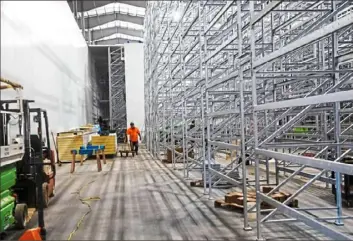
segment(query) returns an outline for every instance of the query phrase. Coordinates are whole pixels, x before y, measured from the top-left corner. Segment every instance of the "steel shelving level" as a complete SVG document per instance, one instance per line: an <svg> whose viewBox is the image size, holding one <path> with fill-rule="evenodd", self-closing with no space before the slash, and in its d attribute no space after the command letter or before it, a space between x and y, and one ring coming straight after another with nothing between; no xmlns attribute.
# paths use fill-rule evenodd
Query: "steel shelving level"
<svg viewBox="0 0 353 241"><path fill-rule="evenodd" d="M251 230L247 217L249 212L257 212L257 239L261 239L261 226L263 222L301 221L313 228L319 230L329 237L348 238L342 233L322 222L325 218L316 219L286 205L315 181L325 182L326 186L335 185L337 189L337 205L326 209L337 211L325 220L335 220L337 225L343 224L342 208L340 190L341 174L353 174L353 166L339 162L352 154L353 124L352 101L353 97L352 79L353 50L353 7L351 1L159 1L152 1L147 4L145 23L145 85L147 148L156 156L162 159L167 152L171 153L172 167L183 171L184 178L189 179L199 174L201 170L205 193L212 197L214 188L225 182L244 193L244 230ZM270 198L270 194L287 184L297 175L310 179L283 204ZM255 188L257 192L257 207L246 208L246 192ZM267 216L261 215L260 206L262 200L276 208ZM271 185L276 188L268 194L261 193L262 185ZM281 219L274 215L276 210L293 218ZM218 156L225 154L229 161L220 160ZM255 176L248 173L251 167L255 167ZM330 176L331 170L337 174L335 179ZM270 175L273 167L275 175Z"/></svg>

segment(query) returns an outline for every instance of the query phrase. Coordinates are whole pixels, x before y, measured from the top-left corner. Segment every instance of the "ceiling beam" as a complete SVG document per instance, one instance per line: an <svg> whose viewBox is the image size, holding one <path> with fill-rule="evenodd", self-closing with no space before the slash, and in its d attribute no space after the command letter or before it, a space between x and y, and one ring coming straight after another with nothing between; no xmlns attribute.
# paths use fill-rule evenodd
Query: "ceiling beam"
<svg viewBox="0 0 353 241"><path fill-rule="evenodd" d="M100 7L104 6L108 4L116 2L114 0L110 1L102 1L98 0L100 1L77 1L77 11L79 12L83 12L87 11ZM75 1L71 0L68 0L68 3L72 11L74 10L73 5Z"/></svg>
<svg viewBox="0 0 353 241"><path fill-rule="evenodd" d="M95 45L112 45L128 43L128 42L131 43L139 43L139 41L126 39L124 38L113 38L115 39L111 39L105 40L95 41Z"/></svg>
<svg viewBox="0 0 353 241"><path fill-rule="evenodd" d="M141 30L137 30L124 27L119 27L115 26L113 27L105 28L100 30L100 29L95 30L91 30L91 40L93 41L118 33L143 38L143 31ZM86 40L89 40L88 35L87 33L86 36Z"/></svg>
<svg viewBox="0 0 353 241"><path fill-rule="evenodd" d="M117 20L126 22L130 22L135 24L142 25L144 24L144 18L142 17L131 15L124 13L116 12L112 12L110 13L97 15L93 15L88 17L85 17L85 29L92 28ZM82 28L81 25L81 21L78 21L79 27Z"/></svg>
<svg viewBox="0 0 353 241"><path fill-rule="evenodd" d="M121 0L117 1L117 2L133 6L137 7L146 8L147 1L134 1L128 0L122 1L124 0Z"/></svg>
<svg viewBox="0 0 353 241"><path fill-rule="evenodd" d="M131 1L127 0L123 1L117 0L106 1L98 0L94 1L90 0L90 1L79 1L77 2L77 6L78 12L83 12L91 10L95 8L101 7L114 2L126 4L137 7L141 7L145 8L146 6L146 1ZM72 11L73 11L73 5L74 1L73 0L69 0L67 1Z"/></svg>

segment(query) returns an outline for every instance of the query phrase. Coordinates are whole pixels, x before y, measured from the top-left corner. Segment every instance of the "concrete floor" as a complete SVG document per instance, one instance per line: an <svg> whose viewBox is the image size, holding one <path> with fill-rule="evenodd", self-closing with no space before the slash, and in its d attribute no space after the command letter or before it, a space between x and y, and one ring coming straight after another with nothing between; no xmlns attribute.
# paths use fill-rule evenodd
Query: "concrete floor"
<svg viewBox="0 0 353 241"><path fill-rule="evenodd" d="M302 223L296 222L281 223L277 222L278 223L265 223L261 225L262 237L267 240L328 240L330 239L316 230L314 230ZM323 188L321 183L317 183L309 187L296 198L299 200L299 208L307 208L320 207L320 208L335 207L335 202L334 196L331 192L331 189ZM353 208L347 208L343 207L343 216L351 217L351 219L344 220L344 226L337 226L333 224L333 220L327 221L325 224L329 227L344 233L353 239ZM303 186L306 180L302 178L298 177L289 182L280 189L283 191L293 193ZM329 217L334 217L336 212L335 210L323 210L319 211L306 211L305 214L318 218ZM222 198L227 192L234 191L242 191L238 188L228 189L217 189L213 188L212 191L214 199ZM254 180L254 166L248 166L248 177L250 180ZM190 174L190 179L201 179L201 173L194 170ZM176 172L181 176L183 175L182 168L183 164L179 163L176 166ZM260 169L260 179L265 179L266 175L264 169ZM279 213L272 219L287 218ZM256 231L256 222L250 222L250 226ZM275 179L274 174L270 176L270 183L275 183ZM173 164L168 164L168 168L173 168ZM280 177L280 183L283 179L283 176ZM203 188L199 188L200 192Z"/></svg>
<svg viewBox="0 0 353 241"><path fill-rule="evenodd" d="M145 150L141 150L141 154L136 157L117 157L114 161L110 159L99 174L96 170L96 164L94 160L87 160L82 167L77 164L75 174L69 174L70 165L65 164L58 168L56 195L50 202L49 208L45 210L45 219L47 231L47 240L67 240L71 236L71 240L189 240L255 240L256 236L255 229L251 231L244 231L242 214L221 209L214 209L213 204L214 200L209 200L207 195L203 195L203 188L192 188L182 179L182 173L172 170L171 165L165 165L153 159ZM318 232L311 230L303 224L283 223L263 225L263 237L269 240L323 240L328 239ZM315 205L320 206L332 203L333 196L314 188L309 190L309 194L305 194L300 200L300 206ZM347 220L342 230L353 237L353 222ZM214 190L214 197L222 197L227 190ZM289 188L296 189L302 184L292 183ZM353 210L345 210L343 214L353 216ZM88 203L83 203L80 198L85 200L92 198ZM36 224L35 217L31 223ZM251 227L255 227L255 223L251 223ZM315 193L318 197L313 199ZM10 239L16 239L13 235Z"/></svg>
<svg viewBox="0 0 353 241"><path fill-rule="evenodd" d="M72 236L72 240L158 240L185 239L204 240L208 239L217 240L242 240L247 239L254 240L254 231L249 232L243 231L241 214L214 209L212 200L202 194L202 190L190 188L182 179L167 168L161 162L153 160L143 149L138 157L119 158L108 162L101 173L97 173L95 161L86 161L82 167L78 166L75 174L69 175L69 165L64 165L58 168L56 196L51 200L50 205L45 214L48 240L66 240L74 229L81 218L89 211L78 230ZM96 197L101 199L96 201L90 201L90 208L79 200L79 196L76 191L84 187L80 194L82 198Z"/></svg>

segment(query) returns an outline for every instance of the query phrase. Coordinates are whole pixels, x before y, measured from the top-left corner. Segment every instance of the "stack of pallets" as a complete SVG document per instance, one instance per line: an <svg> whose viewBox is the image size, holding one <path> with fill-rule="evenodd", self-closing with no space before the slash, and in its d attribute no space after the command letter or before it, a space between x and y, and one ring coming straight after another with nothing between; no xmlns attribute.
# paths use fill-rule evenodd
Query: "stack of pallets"
<svg viewBox="0 0 353 241"><path fill-rule="evenodd" d="M225 195L224 199L219 199L214 202L214 206L217 208L223 208L229 210L237 211L241 211L242 213L244 206L244 198L243 193L239 192L230 192ZM286 192L281 191L277 191L270 195L271 197L279 202L283 203L284 202L291 196L291 194ZM254 206L256 202L256 193L254 192L248 192L247 195L247 202L248 206ZM262 201L261 205L261 209L274 209L270 205ZM295 199L288 204L288 206L294 207L298 207L298 201L299 200ZM263 187L263 191L264 193L268 193L273 189L270 187Z"/></svg>

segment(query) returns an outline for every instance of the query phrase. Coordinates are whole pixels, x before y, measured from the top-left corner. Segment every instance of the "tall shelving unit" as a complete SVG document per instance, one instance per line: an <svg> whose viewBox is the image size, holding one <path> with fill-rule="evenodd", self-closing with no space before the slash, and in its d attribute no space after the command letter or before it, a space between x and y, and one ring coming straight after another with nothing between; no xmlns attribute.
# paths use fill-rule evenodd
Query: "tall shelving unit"
<svg viewBox="0 0 353 241"><path fill-rule="evenodd" d="M115 129L120 131L125 129L127 125L126 104L126 97L125 74L124 49L123 46L114 46L108 47L108 52L109 74L109 111L110 115L109 119L111 128Z"/></svg>
<svg viewBox="0 0 353 241"><path fill-rule="evenodd" d="M190 174L203 170L204 192L213 197L212 190L223 180L242 190L246 202L246 192L255 187L257 194L257 207L244 207L244 229L248 230L256 226L258 239L262 239L261 228L263 223L301 221L329 237L345 239L350 237L322 221L333 220L338 225L343 225L342 204L340 192L342 174L353 175L353 166L341 162L352 154L353 124L352 102L353 98L353 6L351 1L156 1L148 2L145 20L145 84L147 148L159 159L168 150L172 152L172 169L182 168L184 178L190 178ZM334 184L337 189L337 205L330 207L307 207L306 210L332 210L332 216L318 219L304 213L299 209L289 207L272 199L269 195L299 175L308 178L307 182L291 196L288 202L304 192L316 180L326 183L326 188ZM221 169L216 168L218 153L237 153L227 164L222 163ZM275 208L266 217L261 214L260 207L262 199ZM256 211L257 215L256 225L249 225L248 213ZM264 185L272 185L276 189L265 195L260 188ZM255 169L255 175L248 175L247 160ZM194 156L184 155L176 150L182 147L184 153L192 151ZM274 215L278 211L290 217L284 219ZM329 176L333 170L336 178ZM318 169L311 173L308 169ZM206 188L207 182L213 184ZM271 174L271 167L276 175Z"/></svg>

